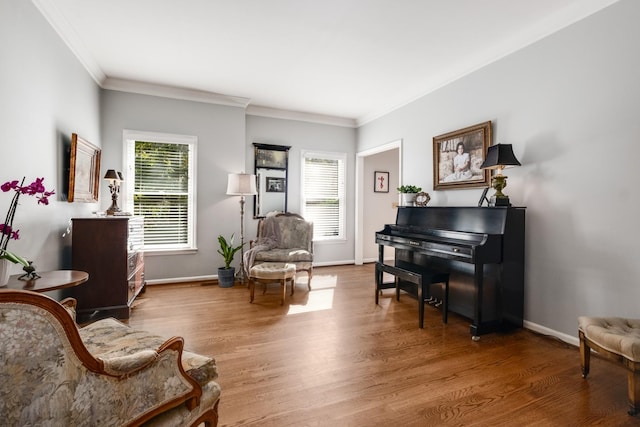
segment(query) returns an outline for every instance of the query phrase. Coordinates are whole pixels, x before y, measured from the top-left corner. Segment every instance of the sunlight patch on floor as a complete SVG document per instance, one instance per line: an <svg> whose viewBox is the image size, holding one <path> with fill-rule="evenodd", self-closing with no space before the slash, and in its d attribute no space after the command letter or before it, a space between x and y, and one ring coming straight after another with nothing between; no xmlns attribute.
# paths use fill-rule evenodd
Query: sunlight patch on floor
<svg viewBox="0 0 640 427"><path fill-rule="evenodd" d="M312 284L312 288L309 292L307 300L304 305L293 304L289 306L288 315L298 314L308 312L320 311L332 309L334 296L334 290L337 284L337 276L333 275L319 275L317 276L313 276Z"/></svg>

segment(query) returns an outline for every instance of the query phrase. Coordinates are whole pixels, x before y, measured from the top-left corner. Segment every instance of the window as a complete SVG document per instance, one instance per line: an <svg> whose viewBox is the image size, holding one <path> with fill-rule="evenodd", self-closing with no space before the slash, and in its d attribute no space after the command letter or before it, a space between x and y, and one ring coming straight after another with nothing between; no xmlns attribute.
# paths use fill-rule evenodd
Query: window
<svg viewBox="0 0 640 427"><path fill-rule="evenodd" d="M302 173L303 179L302 204L302 213L305 219L314 222L314 241L345 239L345 183L346 153L339 153L302 152Z"/></svg>
<svg viewBox="0 0 640 427"><path fill-rule="evenodd" d="M144 226L145 235L144 240L145 251L162 251L195 249L195 156L197 137L187 136L129 131L125 131L124 136L126 148L126 168L128 172L125 178L127 192L125 206L130 212L145 217Z"/></svg>

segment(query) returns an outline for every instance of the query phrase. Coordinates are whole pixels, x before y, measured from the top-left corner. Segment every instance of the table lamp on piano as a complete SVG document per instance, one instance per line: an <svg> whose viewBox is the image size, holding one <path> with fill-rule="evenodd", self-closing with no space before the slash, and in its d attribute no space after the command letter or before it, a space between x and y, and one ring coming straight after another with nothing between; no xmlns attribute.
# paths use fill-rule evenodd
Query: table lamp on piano
<svg viewBox="0 0 640 427"><path fill-rule="evenodd" d="M495 169L496 172L492 179L491 187L497 191L491 198L489 202L489 206L511 206L508 196L501 192L507 186L506 182L507 176L502 175L502 170L507 167L516 166L520 166L521 164L514 155L511 144L496 144L488 148L486 157L480 169Z"/></svg>

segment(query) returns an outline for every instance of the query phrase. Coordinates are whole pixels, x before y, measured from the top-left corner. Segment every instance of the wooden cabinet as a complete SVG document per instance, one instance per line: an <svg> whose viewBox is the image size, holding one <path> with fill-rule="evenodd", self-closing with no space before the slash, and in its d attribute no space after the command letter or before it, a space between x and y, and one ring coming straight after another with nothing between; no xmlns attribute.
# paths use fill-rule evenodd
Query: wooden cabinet
<svg viewBox="0 0 640 427"><path fill-rule="evenodd" d="M142 217L121 217L116 216L101 218L72 218L72 269L89 272L88 282L69 290L68 295L77 299L77 317L80 322L106 317L129 318L131 306L136 296L142 291L145 284L144 273L144 254L142 250L144 235L144 223Z"/></svg>

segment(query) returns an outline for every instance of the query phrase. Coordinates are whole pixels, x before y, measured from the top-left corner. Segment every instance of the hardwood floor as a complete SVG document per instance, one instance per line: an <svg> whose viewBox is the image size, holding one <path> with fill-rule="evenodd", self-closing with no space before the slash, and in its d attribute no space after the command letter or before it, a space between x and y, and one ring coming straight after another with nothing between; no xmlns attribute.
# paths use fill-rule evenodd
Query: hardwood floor
<svg viewBox="0 0 640 427"><path fill-rule="evenodd" d="M450 313L448 325L443 325L439 310L426 306L425 329L418 329L417 302L405 294L396 302L391 289L385 291L377 307L374 302L373 264L363 265L314 268L311 292L307 290L306 274L299 275L294 297L288 294L284 306L280 305L279 284L269 285L264 296L258 286L254 303L250 305L248 288L240 285L229 288L200 284L151 286L137 300L129 324L169 337L175 335L185 337L186 348L216 357L222 390L219 426L547 426L640 426L640 418L627 415L626 370L598 357L593 357L588 381L581 378L578 349L566 343L525 330L485 335L477 342L470 340L468 320Z"/></svg>

